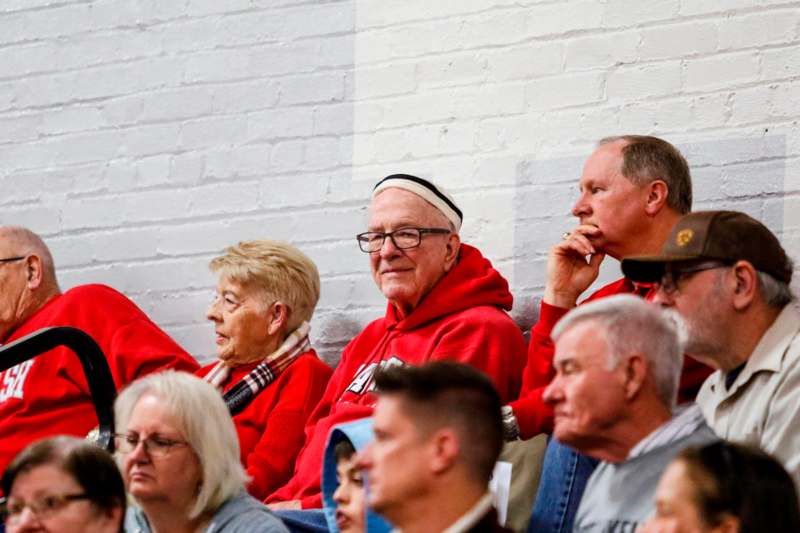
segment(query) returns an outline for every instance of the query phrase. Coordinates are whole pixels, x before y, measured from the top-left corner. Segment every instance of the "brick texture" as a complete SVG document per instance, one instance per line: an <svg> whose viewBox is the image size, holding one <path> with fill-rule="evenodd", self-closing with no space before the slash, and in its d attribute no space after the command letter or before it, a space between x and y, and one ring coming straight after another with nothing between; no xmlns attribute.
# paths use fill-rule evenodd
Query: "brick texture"
<svg viewBox="0 0 800 533"><path fill-rule="evenodd" d="M583 161L600 137L624 133L656 134L676 143L693 167L697 208L731 207L751 212L780 234L793 256L800 256L800 1L624 0L465 0L453 3L412 0L186 0L170 2L115 0L6 0L0 10L0 224L23 224L41 233L54 251L62 287L98 280L124 291L202 361L213 355L212 330L203 317L215 283L205 264L227 244L259 237L285 238L302 248L317 262L324 281L311 335L323 357L334 365L345 342L370 320L383 312L384 303L369 276L367 259L356 247L352 236L363 228L370 186L378 177L400 171L432 176L450 190L466 212L463 239L479 246L511 281L516 300L514 316L523 329L533 324L543 287L546 251L573 222L569 213ZM601 281L618 276L618 265L608 259Z"/></svg>

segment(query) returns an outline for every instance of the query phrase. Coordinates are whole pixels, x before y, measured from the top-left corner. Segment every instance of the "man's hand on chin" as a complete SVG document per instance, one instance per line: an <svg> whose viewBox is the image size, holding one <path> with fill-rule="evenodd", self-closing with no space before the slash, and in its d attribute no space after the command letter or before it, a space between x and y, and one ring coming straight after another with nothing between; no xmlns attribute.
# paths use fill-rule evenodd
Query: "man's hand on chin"
<svg viewBox="0 0 800 533"><path fill-rule="evenodd" d="M562 241L551 248L549 252L547 266L547 278L544 295L544 301L549 304L565 308L571 308L575 306L578 298L595 280L599 273L600 265L604 258L604 254L596 250L590 239L599 236L601 232L596 226L586 225L580 225L572 231L564 234Z"/></svg>

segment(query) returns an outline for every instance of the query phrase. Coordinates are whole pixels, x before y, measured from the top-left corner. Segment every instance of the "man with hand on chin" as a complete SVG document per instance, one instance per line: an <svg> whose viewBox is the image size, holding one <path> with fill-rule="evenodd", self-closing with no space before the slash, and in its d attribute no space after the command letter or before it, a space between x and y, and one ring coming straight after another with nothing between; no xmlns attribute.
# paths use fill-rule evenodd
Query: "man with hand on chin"
<svg viewBox="0 0 800 533"><path fill-rule="evenodd" d="M542 432L552 432L552 408L543 402L542 394L554 375L552 362L554 350L551 333L556 322L577 304L578 300L597 278L600 266L606 255L619 260L627 256L656 253L681 215L690 211L692 198L690 173L687 162L676 148L664 140L647 136L628 135L603 139L585 164L579 185L580 195L571 211L580 223L551 249L548 256L546 283L538 321L532 328L522 392L519 399L504 408L506 439L531 438ZM572 531L572 523L584 486L596 463L551 439L548 445L538 494L530 526L530 531L547 532ZM692 400L710 369L686 357L680 389L680 401ZM599 289L583 301L589 301L620 293L635 293L648 298L652 297L651 285L634 285L629 279L623 278Z"/></svg>

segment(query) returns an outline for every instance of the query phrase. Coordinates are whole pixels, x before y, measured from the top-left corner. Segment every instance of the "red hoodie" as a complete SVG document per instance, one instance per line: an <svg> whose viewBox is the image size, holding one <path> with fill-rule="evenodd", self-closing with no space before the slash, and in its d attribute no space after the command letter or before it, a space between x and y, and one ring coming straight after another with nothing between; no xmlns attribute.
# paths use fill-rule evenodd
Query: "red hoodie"
<svg viewBox="0 0 800 533"><path fill-rule="evenodd" d="M553 427L553 416L552 407L544 403L542 398L544 391L556 373L553 368L554 344L550 336L555 324L570 310L547 304L542 300L539 319L532 329L528 352L528 361L523 379L523 385L521 397L510 404L516 418L522 439L529 439L543 432L550 433ZM703 382L712 370L707 366L687 356L684 360L679 392L679 403L693 401ZM635 285L625 277L602 287L580 303L585 303L618 294L636 293L649 300L655 296L652 286L641 284Z"/></svg>
<svg viewBox="0 0 800 533"><path fill-rule="evenodd" d="M251 479L247 487L250 494L258 499L263 499L287 482L291 475L295 459L303 444L305 424L321 398L332 372L329 366L319 359L312 348L298 357L270 384L259 393L241 412L233 417L239 439L241 461ZM223 385L223 391L227 392L263 361L257 361L231 369L230 377ZM197 376L205 376L217 365L216 361L197 371Z"/></svg>
<svg viewBox="0 0 800 533"><path fill-rule="evenodd" d="M198 367L197 362L145 315L134 303L112 288L101 285L84 285L72 289L51 299L4 340L4 345L42 328L53 326L73 326L89 334L98 344L105 355L118 390L135 379L149 373L169 368L194 372ZM62 434L84 436L98 423L91 401L87 383L79 359L66 347L59 347L0 373L0 472L28 444L43 437Z"/></svg>
<svg viewBox="0 0 800 533"><path fill-rule="evenodd" d="M397 310L389 304L384 318L375 320L348 344L319 404L312 414L306 427L306 442L297 460L294 474L290 482L267 498L267 503L300 499L303 508L321 508L320 478L324 448L329 431L334 425L372 415L376 399L372 377L376 368L397 364L420 364L433 360L453 360L468 364L482 371L492 379L503 401L517 397L525 360L525 344L520 330L504 310L511 310L513 300L506 281L475 248L462 243L459 260L453 269L442 278L406 318L400 319Z"/></svg>

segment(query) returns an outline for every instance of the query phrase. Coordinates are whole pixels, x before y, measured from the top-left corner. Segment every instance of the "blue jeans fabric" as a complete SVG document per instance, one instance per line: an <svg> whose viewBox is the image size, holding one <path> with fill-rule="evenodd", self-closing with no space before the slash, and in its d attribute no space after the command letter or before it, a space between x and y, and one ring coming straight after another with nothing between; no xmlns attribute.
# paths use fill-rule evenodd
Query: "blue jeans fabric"
<svg viewBox="0 0 800 533"><path fill-rule="evenodd" d="M551 437L545 453L540 482L531 517L528 533L571 533L579 504L589 477L599 461L582 455Z"/></svg>
<svg viewBox="0 0 800 533"><path fill-rule="evenodd" d="M282 520L291 533L328 533L328 526L323 509L309 509L307 510L284 510L274 511L275 515Z"/></svg>

